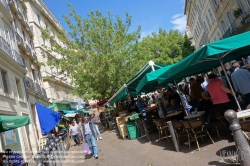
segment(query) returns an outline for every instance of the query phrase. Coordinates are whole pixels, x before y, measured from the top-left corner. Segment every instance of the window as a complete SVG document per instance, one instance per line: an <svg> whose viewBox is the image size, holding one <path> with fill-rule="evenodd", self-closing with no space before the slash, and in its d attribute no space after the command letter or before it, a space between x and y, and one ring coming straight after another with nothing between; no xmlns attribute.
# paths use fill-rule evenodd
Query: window
<svg viewBox="0 0 250 166"><path fill-rule="evenodd" d="M18 96L20 99L24 99L24 95L22 89L21 83L19 79L16 78L15 81L16 79L16 84Z"/></svg>
<svg viewBox="0 0 250 166"><path fill-rule="evenodd" d="M30 39L30 45L32 48L33 50L34 48L33 41Z"/></svg>
<svg viewBox="0 0 250 166"><path fill-rule="evenodd" d="M32 69L32 74L34 82L37 82L36 79L35 71L36 70Z"/></svg>
<svg viewBox="0 0 250 166"><path fill-rule="evenodd" d="M39 25L41 26L41 23L40 20L41 22L40 17L37 13L37 17Z"/></svg>
<svg viewBox="0 0 250 166"><path fill-rule="evenodd" d="M248 6L249 9L250 7L250 0L246 0L246 2Z"/></svg>
<svg viewBox="0 0 250 166"><path fill-rule="evenodd" d="M46 24L45 22L45 27L48 28L47 22Z"/></svg>
<svg viewBox="0 0 250 166"><path fill-rule="evenodd" d="M218 31L217 36L219 40L221 37L220 33Z"/></svg>
<svg viewBox="0 0 250 166"><path fill-rule="evenodd" d="M7 78L7 72L2 70L1 71L1 75L3 86L3 88L4 92L9 94L9 90Z"/></svg>
<svg viewBox="0 0 250 166"><path fill-rule="evenodd" d="M58 99L59 97L60 99L60 93L58 89L55 89L55 91Z"/></svg>
<svg viewBox="0 0 250 166"><path fill-rule="evenodd" d="M15 19L14 19L13 23L14 22L15 29L18 31L19 29L18 30L18 25Z"/></svg>
<svg viewBox="0 0 250 166"><path fill-rule="evenodd" d="M209 28L211 26L210 23L208 16L206 14L206 20Z"/></svg>
<svg viewBox="0 0 250 166"><path fill-rule="evenodd" d="M203 25L206 32L208 32L208 28L206 22L203 22Z"/></svg>
<svg viewBox="0 0 250 166"><path fill-rule="evenodd" d="M208 12L213 23L214 19L214 18L210 9L208 9Z"/></svg>
<svg viewBox="0 0 250 166"><path fill-rule="evenodd" d="M24 31L22 30L23 37L24 41L26 41L26 37Z"/></svg>
<svg viewBox="0 0 250 166"><path fill-rule="evenodd" d="M224 34L227 30L227 28L224 21L221 22L222 31Z"/></svg>
<svg viewBox="0 0 250 166"><path fill-rule="evenodd" d="M219 5L218 0L212 0L212 5L213 3L212 7L213 5L214 10L216 10L218 6Z"/></svg>

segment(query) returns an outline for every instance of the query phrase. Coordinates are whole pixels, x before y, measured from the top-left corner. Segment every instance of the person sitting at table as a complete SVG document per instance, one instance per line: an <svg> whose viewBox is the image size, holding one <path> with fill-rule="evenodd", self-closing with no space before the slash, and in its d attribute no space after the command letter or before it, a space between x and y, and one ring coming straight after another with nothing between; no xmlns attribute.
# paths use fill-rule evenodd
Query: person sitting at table
<svg viewBox="0 0 250 166"><path fill-rule="evenodd" d="M143 103L141 96L138 96L137 99L136 104L139 111L140 112L141 112L146 108Z"/></svg>
<svg viewBox="0 0 250 166"><path fill-rule="evenodd" d="M168 108L167 110L167 114L173 113L177 111L183 111L184 109L184 107L179 103L177 103L175 99L171 99L171 104ZM176 119L178 120L182 120L184 118L184 114L182 113L180 114L175 116Z"/></svg>
<svg viewBox="0 0 250 166"><path fill-rule="evenodd" d="M202 92L202 94L201 94L203 99L199 101L197 109L199 111L205 111L205 112L202 117L203 117L204 120L208 122L209 119L208 118L210 110L213 108L213 104L211 98L209 97L207 92Z"/></svg>
<svg viewBox="0 0 250 166"><path fill-rule="evenodd" d="M171 100L174 99L175 99L175 102L179 104L180 104L181 100L180 96L178 95L180 94L174 93L174 92L170 87L167 91L168 99L168 105L171 105Z"/></svg>

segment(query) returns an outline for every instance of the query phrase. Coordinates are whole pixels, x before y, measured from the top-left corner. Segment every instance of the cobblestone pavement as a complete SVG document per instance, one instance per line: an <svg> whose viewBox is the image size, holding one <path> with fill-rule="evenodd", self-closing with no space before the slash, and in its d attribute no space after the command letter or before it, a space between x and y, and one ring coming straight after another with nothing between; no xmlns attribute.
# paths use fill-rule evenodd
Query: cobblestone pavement
<svg viewBox="0 0 250 166"><path fill-rule="evenodd" d="M219 156L223 154L223 150L234 150L234 142L230 143L224 138L218 139L216 135L213 138L215 142L213 145L209 139L205 139L204 142L200 141L201 151L196 150L197 147L195 143L193 143L190 150L187 145L184 144L185 140L181 142L181 152L176 152L173 144L170 138L169 144L166 139L157 142L157 133L151 134L152 142L148 143L146 137L139 138L134 140L125 139L125 140L119 138L119 136L115 132L107 131L102 134L103 140L98 140L99 155L99 159L91 158L85 159L82 152L83 146L74 146L70 148L71 154L75 153L76 155L72 159L68 159L73 156L68 156L67 160L74 161L74 163L66 163L62 165L83 166L81 165L88 166L157 166L174 165L172 166L181 165L193 166L214 165L222 165L220 166L229 165L235 165L233 164L228 164ZM80 161L84 161L84 163L76 163ZM78 151L77 155L75 151Z"/></svg>

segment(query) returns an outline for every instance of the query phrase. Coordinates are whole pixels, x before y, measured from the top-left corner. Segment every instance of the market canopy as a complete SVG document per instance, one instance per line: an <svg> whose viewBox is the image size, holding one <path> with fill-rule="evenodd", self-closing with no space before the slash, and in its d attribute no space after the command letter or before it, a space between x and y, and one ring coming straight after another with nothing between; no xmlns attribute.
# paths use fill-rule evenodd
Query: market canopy
<svg viewBox="0 0 250 166"><path fill-rule="evenodd" d="M154 63L154 62L150 60L142 69L120 88L108 101L111 105L118 101L122 99L125 99L128 94L131 94L136 95L136 88L138 85L140 81L146 74L164 67L167 66L162 64L156 63Z"/></svg>
<svg viewBox="0 0 250 166"><path fill-rule="evenodd" d="M174 65L172 64L173 65L169 65L163 68L162 68L150 73L148 73L142 78L140 82L136 88L136 92L137 94L141 92L145 92L146 93L150 92L155 91L157 86L159 86L158 82L157 77L162 74L162 73L166 71L166 69L170 68Z"/></svg>
<svg viewBox="0 0 250 166"><path fill-rule="evenodd" d="M163 84L176 79L182 78L211 70L213 68L220 66L221 64L249 55L250 51L250 32L240 34L208 44L204 46L198 50L182 60L174 65L170 68L165 68L165 71L157 78L159 84Z"/></svg>
<svg viewBox="0 0 250 166"><path fill-rule="evenodd" d="M10 130L30 124L30 118L27 116L10 116L0 115L0 132L4 132Z"/></svg>
<svg viewBox="0 0 250 166"><path fill-rule="evenodd" d="M47 134L48 133L57 125L58 125L58 124L62 118L62 114L56 112L44 106L37 103L35 103L38 116L39 121L40 123L41 131L43 134Z"/></svg>

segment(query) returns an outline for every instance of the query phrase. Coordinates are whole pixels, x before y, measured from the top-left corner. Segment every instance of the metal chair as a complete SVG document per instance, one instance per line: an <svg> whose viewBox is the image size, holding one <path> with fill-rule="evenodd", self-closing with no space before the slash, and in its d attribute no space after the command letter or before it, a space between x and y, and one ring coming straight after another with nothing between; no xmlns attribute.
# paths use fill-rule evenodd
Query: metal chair
<svg viewBox="0 0 250 166"><path fill-rule="evenodd" d="M208 131L204 126L203 122L200 120L195 120L193 121L183 121L182 124L186 131L190 136L188 141L190 146L190 144L191 140L189 139L195 140L199 151L200 151L199 142L198 143L198 138L201 138L203 142L203 137L205 136L209 136L209 137L213 144L214 144L214 142L210 135Z"/></svg>
<svg viewBox="0 0 250 166"><path fill-rule="evenodd" d="M167 138L167 139L169 143L167 132L166 130L167 126L164 126L161 121L162 120L156 120L152 121L154 122L157 128L159 136L159 140L161 140L163 135L163 131L164 132Z"/></svg>

